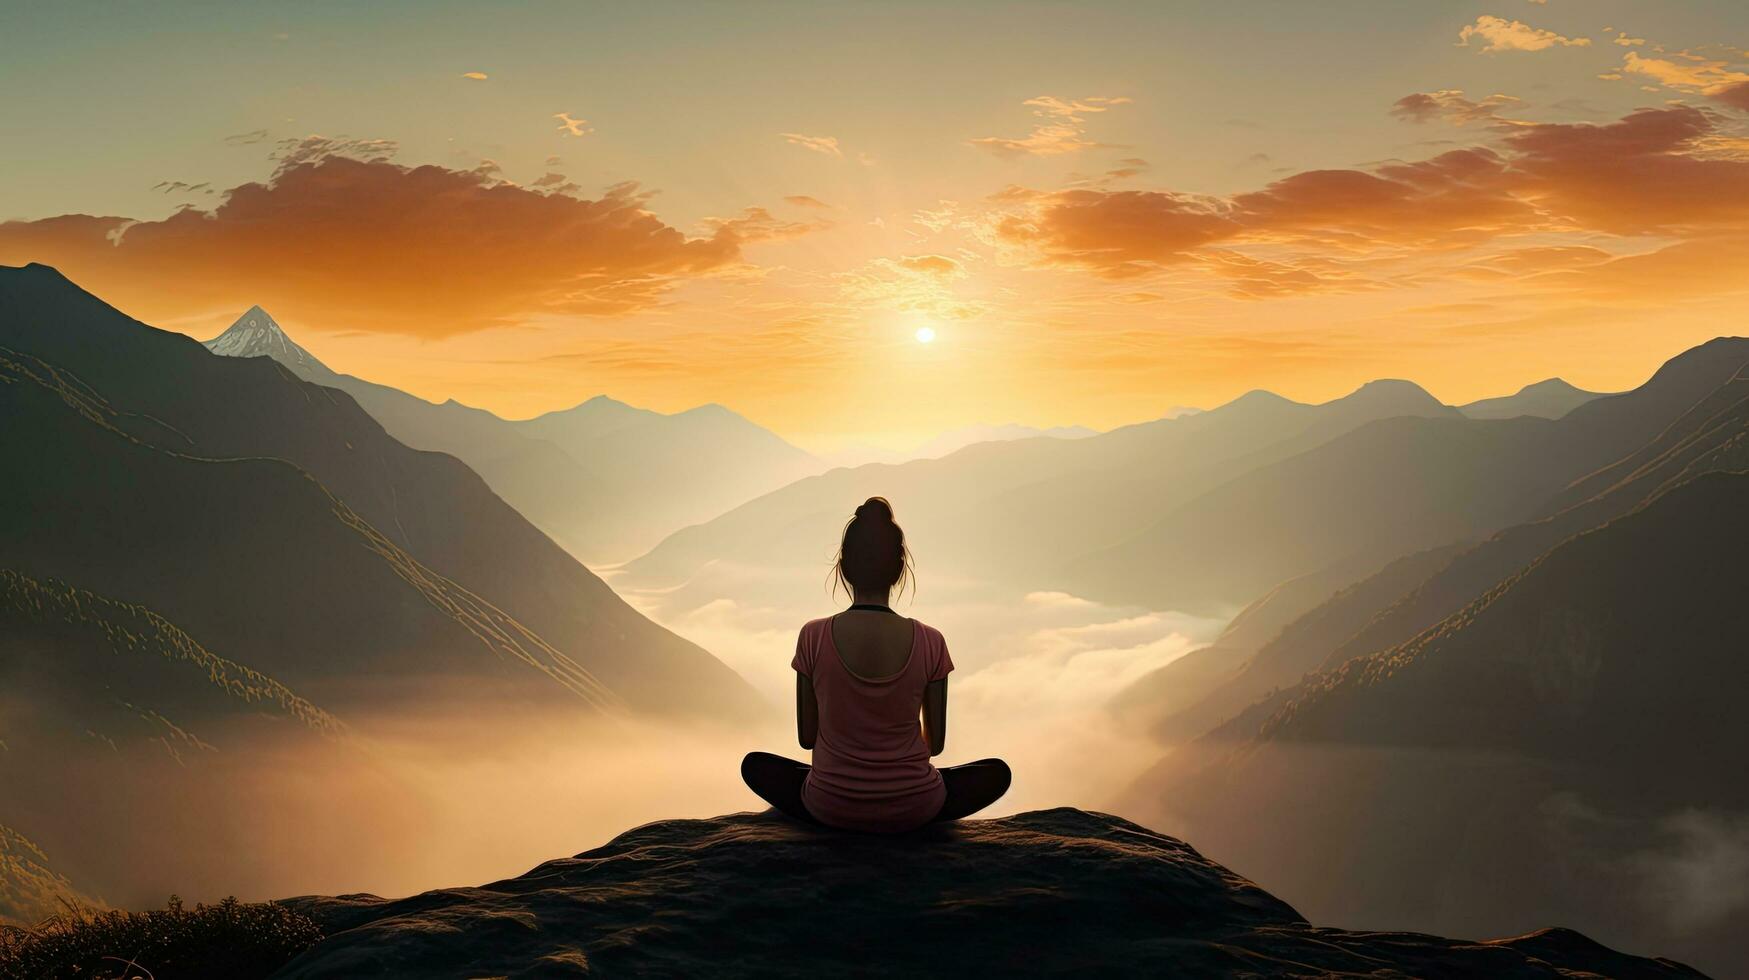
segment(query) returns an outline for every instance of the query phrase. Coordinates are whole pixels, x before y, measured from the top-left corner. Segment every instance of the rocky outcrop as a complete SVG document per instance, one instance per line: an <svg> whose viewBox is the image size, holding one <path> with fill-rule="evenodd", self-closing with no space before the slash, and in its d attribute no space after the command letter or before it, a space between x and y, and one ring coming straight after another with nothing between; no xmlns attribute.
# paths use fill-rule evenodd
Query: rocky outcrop
<svg viewBox="0 0 1749 980"><path fill-rule="evenodd" d="M1509 939L1474 942L1407 933L1355 932L1312 926L1286 903L1180 842L1114 816L1066 808L934 827L902 837L876 838L805 827L769 813L653 823L573 858L551 861L519 877L475 888L446 889L392 901L366 895L293 899L288 903L319 921L329 937L276 974L288 980L337 977L794 976L1010 976L1017 975L1386 977L1698 977L1681 964L1624 955L1561 928Z"/></svg>

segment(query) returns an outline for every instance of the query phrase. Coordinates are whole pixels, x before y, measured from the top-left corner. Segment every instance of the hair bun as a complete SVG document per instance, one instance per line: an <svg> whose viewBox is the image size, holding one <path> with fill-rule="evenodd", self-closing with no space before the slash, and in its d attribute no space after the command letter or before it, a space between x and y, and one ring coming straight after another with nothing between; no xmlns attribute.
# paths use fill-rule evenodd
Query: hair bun
<svg viewBox="0 0 1749 980"><path fill-rule="evenodd" d="M890 503L883 497L875 496L869 498L855 510L855 515L857 519L875 520L889 523L893 522L893 513Z"/></svg>

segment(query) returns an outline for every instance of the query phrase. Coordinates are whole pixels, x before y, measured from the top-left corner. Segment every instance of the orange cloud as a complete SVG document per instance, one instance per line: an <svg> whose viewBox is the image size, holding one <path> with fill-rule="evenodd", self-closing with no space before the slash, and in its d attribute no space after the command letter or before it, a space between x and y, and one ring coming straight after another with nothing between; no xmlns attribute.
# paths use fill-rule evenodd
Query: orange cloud
<svg viewBox="0 0 1749 980"><path fill-rule="evenodd" d="M1305 171L1228 198L1214 199L1163 191L1118 191L1083 187L1051 192L1011 186L988 199L993 209L978 223L982 238L1030 265L1078 265L1106 278L1134 277L1188 262L1228 282L1230 293L1251 297L1372 288L1394 281L1409 285L1434 275L1473 279L1523 278L1613 262L1613 254L1595 246L1599 235L1717 236L1749 229L1749 151L1716 111L1681 105L1638 110L1608 125L1519 123L1496 129L1495 145L1452 150L1420 161L1386 163L1367 169ZM1544 240L1536 246L1442 263L1435 258L1534 235ZM1716 270L1741 257L1733 250L1700 264ZM1379 266L1388 261L1416 269L1410 273ZM1435 98L1427 111L1447 111Z"/></svg>
<svg viewBox="0 0 1749 980"><path fill-rule="evenodd" d="M821 210L830 210L832 206L812 196L804 195L791 195L783 198L786 202L796 206Z"/></svg>
<svg viewBox="0 0 1749 980"><path fill-rule="evenodd" d="M1142 274L1160 266L1183 260L1196 248L1230 237L1241 231L1222 204L1201 197L1162 191L1105 191L1081 189L1034 196L1026 213L999 216L988 233L1000 244L1035 251L1046 263L1085 266L1104 276L1119 278ZM1006 200L1019 198L1011 192Z"/></svg>
<svg viewBox="0 0 1749 980"><path fill-rule="evenodd" d="M1618 234L1677 233L1737 227L1749 220L1749 160L1704 157L1696 152L1706 140L1716 136L1720 120L1716 113L1687 105L1640 109L1611 124L1543 124L1522 128L1504 137L1513 156L1517 189L1550 213L1588 228Z"/></svg>
<svg viewBox="0 0 1749 980"><path fill-rule="evenodd" d="M1046 95L1027 100L1022 104L1033 108L1034 114L1044 119L1028 136L1019 138L985 137L971 139L969 143L1003 156L1054 155L1069 153L1102 145L1085 138L1084 118L1087 114L1104 112L1115 106L1128 104L1132 101L1126 97L1093 97L1077 100L1066 100Z"/></svg>
<svg viewBox="0 0 1749 980"><path fill-rule="evenodd" d="M1749 111L1749 78L1719 89L1710 94L1710 98L1738 109Z"/></svg>
<svg viewBox="0 0 1749 980"><path fill-rule="evenodd" d="M466 79L480 81L487 80L489 76L486 73L477 71L471 71L462 73L461 77Z"/></svg>
<svg viewBox="0 0 1749 980"><path fill-rule="evenodd" d="M1460 32L1460 45L1467 46L1472 39L1476 38L1486 42L1480 50L1484 53L1511 51L1537 51L1556 46L1590 46L1590 38L1570 38L1517 21L1484 14L1472 24L1465 26Z"/></svg>
<svg viewBox="0 0 1749 980"><path fill-rule="evenodd" d="M1709 60L1682 51L1682 61L1644 57L1630 50L1625 56L1621 72L1643 75L1653 79L1665 86L1683 91L1712 95L1749 82L1749 73L1732 69L1725 61Z"/></svg>
<svg viewBox="0 0 1749 980"><path fill-rule="evenodd" d="M482 173L333 156L310 160L296 153L270 180L235 187L213 211L184 210L157 222L81 215L0 223L0 262L49 262L88 286L149 316L167 317L265 304L288 318L322 326L440 337L516 322L541 313L620 314L651 306L679 278L705 274L736 264L741 244L800 232L758 210L712 224L706 237L689 237L646 210L648 195L628 182L593 200L517 187Z"/></svg>
<svg viewBox="0 0 1749 980"><path fill-rule="evenodd" d="M944 277L962 275L962 268L959 262L947 256L932 254L917 256L905 256L895 261L901 267L915 272Z"/></svg>

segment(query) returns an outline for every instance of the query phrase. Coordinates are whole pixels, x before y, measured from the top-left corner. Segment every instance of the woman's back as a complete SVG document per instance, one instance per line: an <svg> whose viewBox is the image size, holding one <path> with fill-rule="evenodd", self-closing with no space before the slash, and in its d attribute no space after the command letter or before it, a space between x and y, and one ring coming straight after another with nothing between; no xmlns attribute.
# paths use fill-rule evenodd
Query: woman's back
<svg viewBox="0 0 1749 980"><path fill-rule="evenodd" d="M866 613L858 611L812 621L802 628L792 667L810 681L818 708L818 730L812 770L803 789L803 801L818 820L849 829L890 832L923 824L939 812L946 794L934 766L918 720L926 685L945 678L953 666L941 634L932 628L888 612ZM884 622L869 622L867 618L879 616Z"/></svg>
<svg viewBox="0 0 1749 980"><path fill-rule="evenodd" d="M766 752L749 752L742 761L742 776L747 785L777 809L796 818L854 830L891 833L909 830L934 820L953 820L974 813L1004 795L1012 777L1002 760L988 759L938 771L931 762L946 746L947 674L954 668L940 631L894 613L888 604L893 592L910 579L909 552L886 499L872 496L861 505L846 526L832 574L854 601L850 609L833 617L813 620L801 629L792 666L796 673L797 742L814 753L812 766Z"/></svg>

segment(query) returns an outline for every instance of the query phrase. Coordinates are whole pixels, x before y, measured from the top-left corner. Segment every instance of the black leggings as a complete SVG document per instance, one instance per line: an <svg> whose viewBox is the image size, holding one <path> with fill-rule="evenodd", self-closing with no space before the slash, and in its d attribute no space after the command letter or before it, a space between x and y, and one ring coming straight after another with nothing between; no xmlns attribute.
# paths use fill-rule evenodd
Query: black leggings
<svg viewBox="0 0 1749 980"><path fill-rule="evenodd" d="M932 822L958 820L991 805L1009 789L1012 776L1010 768L1001 759L985 759L961 765L939 769L947 791L944 803ZM744 758L741 769L745 784L773 807L786 815L810 823L820 823L807 810L802 801L802 786L811 768L806 764L766 752L750 752Z"/></svg>

